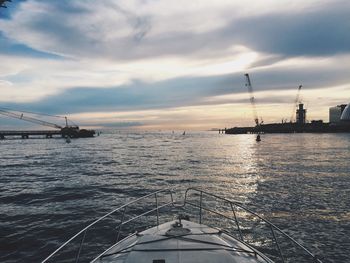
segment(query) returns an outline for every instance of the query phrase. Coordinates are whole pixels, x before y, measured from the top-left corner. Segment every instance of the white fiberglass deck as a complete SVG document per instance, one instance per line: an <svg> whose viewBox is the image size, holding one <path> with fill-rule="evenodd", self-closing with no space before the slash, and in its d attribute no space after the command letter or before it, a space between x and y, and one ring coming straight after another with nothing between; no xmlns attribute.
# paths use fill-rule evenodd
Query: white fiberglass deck
<svg viewBox="0 0 350 263"><path fill-rule="evenodd" d="M94 262L115 263L210 263L214 262L227 263L245 263L272 262L262 254L219 230L205 225L183 220L181 221L182 227L177 220L162 224L126 238L106 251L103 255L97 258Z"/></svg>
<svg viewBox="0 0 350 263"><path fill-rule="evenodd" d="M290 262L307 263L311 262L322 263L320 259L289 235L273 224L239 202L230 200L195 188L189 188L185 191L183 202L176 202L173 197L174 191L170 189L159 190L129 202L115 209L92 222L73 236L42 261L42 263L55 262L73 262L68 260L75 258L75 262L130 263L207 263L211 262L230 263ZM169 215L179 215L178 220L169 222ZM189 219L189 215L199 223L196 223L180 219ZM120 236L128 233L129 237L120 240ZM203 224L205 219L211 227ZM129 235L136 230L140 232ZM221 227L222 231L214 227Z"/></svg>

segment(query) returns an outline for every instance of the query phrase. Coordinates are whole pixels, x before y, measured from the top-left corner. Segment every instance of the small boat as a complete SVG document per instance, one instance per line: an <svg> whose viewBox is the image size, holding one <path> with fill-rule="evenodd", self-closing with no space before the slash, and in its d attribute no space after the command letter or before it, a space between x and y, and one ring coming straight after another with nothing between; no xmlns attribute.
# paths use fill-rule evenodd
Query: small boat
<svg viewBox="0 0 350 263"><path fill-rule="evenodd" d="M257 135L256 140L258 143L259 141L260 143L261 139L260 135Z"/></svg>
<svg viewBox="0 0 350 263"><path fill-rule="evenodd" d="M77 262L130 263L208 263L216 262L229 263L250 263L305 262L322 263L320 259L282 230L245 206L240 202L227 199L196 188L189 188L185 191L183 200L176 202L174 196L176 192L170 189L160 190L137 199L117 208L96 220L84 228L57 249L42 262L55 262L59 259L68 262L73 261ZM178 214L177 220L171 219L173 214ZM102 240L106 240L106 244L100 244ZM264 235L263 230L267 230L267 236ZM204 223L205 219L209 224Z"/></svg>
<svg viewBox="0 0 350 263"><path fill-rule="evenodd" d="M186 134L185 130L182 135L185 135Z"/></svg>
<svg viewBox="0 0 350 263"><path fill-rule="evenodd" d="M71 140L69 136L67 136L65 140L66 142L67 143L71 143Z"/></svg>

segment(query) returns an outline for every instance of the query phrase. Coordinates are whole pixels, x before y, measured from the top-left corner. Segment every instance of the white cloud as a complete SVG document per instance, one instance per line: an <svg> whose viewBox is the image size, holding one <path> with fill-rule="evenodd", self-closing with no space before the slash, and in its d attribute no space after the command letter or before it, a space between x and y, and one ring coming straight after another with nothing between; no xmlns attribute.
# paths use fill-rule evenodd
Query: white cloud
<svg viewBox="0 0 350 263"><path fill-rule="evenodd" d="M0 29L10 38L38 50L61 55L78 58L87 57L98 57L124 59L139 59L151 52L155 57L157 48L169 49L165 45L170 45L171 36L178 34L203 34L225 26L229 23L243 17L274 13L297 12L308 7L316 8L320 1L277 1L273 0L263 1L231 1L227 0L215 1L162 1L158 0L154 1L129 0L119 1L108 0L96 2L91 0L87 1L80 1L50 2L30 0L20 4L18 9L14 14L11 20L0 20ZM183 43L191 45L192 38L187 39L177 39L179 47ZM147 40L141 45L134 39L141 38L145 33ZM158 43L154 41L164 41L164 43Z"/></svg>
<svg viewBox="0 0 350 263"><path fill-rule="evenodd" d="M104 88L109 87L113 88L131 83L132 80L137 80L151 83L184 76L201 76L220 75L240 71L248 67L258 55L255 53L242 47L237 47L232 49L232 55L224 59L220 57L216 59L191 59L172 57L156 58L152 58L130 62L127 61L118 63L112 61L101 59L97 60L87 59L83 60L63 59L45 59L29 57L23 57L4 55L0 55L0 59L3 63L1 67L4 75L0 76L3 79L0 85L4 92L5 81L16 85L6 89L0 101L11 101L15 100L21 102L38 100L46 96L55 94L74 87L95 88Z"/></svg>
<svg viewBox="0 0 350 263"><path fill-rule="evenodd" d="M350 68L348 55L333 55L329 57L310 57L304 56L290 57L259 51L238 41L240 35L235 31L230 38L221 29L238 24L240 20L251 17L300 13L321 9L325 6L331 5L333 1L303 1L299 0L287 1L268 0L264 1L234 1L230 0L212 1L165 1L161 0L147 1L141 0L105 1L39 1L29 0L20 4L10 20L0 20L0 31L13 42L23 44L38 51L61 55L60 59L49 57L45 58L0 54L0 87L2 102L28 102L39 101L74 87L97 88L113 88L131 83L135 80L145 83L153 83L183 77L215 76L234 73L253 72L261 82L264 77L263 90L270 84L281 88L269 98L283 102L283 96L293 98L292 92L285 92L284 88L292 82L297 86L298 79L279 78L269 79L265 75L301 71L300 79L316 91L315 86L320 85L320 79L328 86L324 73L328 69L339 77L329 76L330 80L337 79L343 84L350 79L345 74ZM158 110L150 111L143 115L139 113L125 114L119 119L111 118L105 121L132 121L139 122L143 120L151 126L158 127L162 122L170 127L167 118L179 117L184 123L197 118L199 127L205 118L216 124L214 116L225 116L218 121L223 125L229 118L230 114L241 120L231 107L245 96L241 94L202 98L200 109L190 106L163 112ZM349 96L348 90L337 89L338 83L333 83L334 92L328 95L328 99L333 103ZM318 100L313 100L314 93L305 92L305 98L324 105ZM317 71L322 74L318 80L309 76L317 76ZM258 95L268 98L270 91ZM103 116L109 116L105 111Z"/></svg>

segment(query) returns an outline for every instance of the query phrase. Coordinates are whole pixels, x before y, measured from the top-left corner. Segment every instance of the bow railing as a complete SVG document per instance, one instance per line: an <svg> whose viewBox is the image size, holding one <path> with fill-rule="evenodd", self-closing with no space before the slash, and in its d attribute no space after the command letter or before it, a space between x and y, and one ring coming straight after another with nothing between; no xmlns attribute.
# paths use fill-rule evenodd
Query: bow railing
<svg viewBox="0 0 350 263"><path fill-rule="evenodd" d="M146 216L153 217L152 224L148 217L147 227L161 224L160 223L160 211L166 207L173 207L174 205L173 190L170 189L160 190L136 199L121 206L102 216L85 227L65 242L46 258L41 263L52 262L72 262L72 258L75 258L74 262L88 261L96 257L96 247L98 244L104 242L97 242L98 236L100 236L104 233L103 239L110 241L103 250L119 241L123 237L123 227L132 223ZM137 227L132 229L128 228L127 232L142 228L141 225L145 222L138 222ZM88 234L91 240L87 242ZM88 249L84 248L84 244L88 246ZM82 255L84 251L88 255ZM117 214L120 218L115 218ZM89 250L90 246L93 250Z"/></svg>
<svg viewBox="0 0 350 263"><path fill-rule="evenodd" d="M183 200L179 203L175 203L174 196L175 192L171 189L160 190L136 199L111 211L89 224L65 242L41 262L72 262L73 258L75 263L90 261L98 254L102 255L112 247L124 238L151 227L159 225L174 218L174 211L184 213L190 216L191 220L198 216L199 223L218 228L222 231L267 256L277 263L299 262L300 263L307 262L322 263L320 259L306 248L299 242L268 220L257 214L241 202L235 201L195 188L189 188L185 191ZM146 217L146 220L140 220Z"/></svg>
<svg viewBox="0 0 350 263"><path fill-rule="evenodd" d="M276 262L286 263L289 262L306 262L323 263L320 259L292 237L268 220L264 218L247 207L241 202L237 201L233 201L197 188L188 188L185 192L184 202L183 207L189 206L198 210L197 216L200 224L204 223L205 215L209 226L217 225L221 229L226 229L225 233L231 235L248 245L267 255ZM189 210L193 213L193 209Z"/></svg>

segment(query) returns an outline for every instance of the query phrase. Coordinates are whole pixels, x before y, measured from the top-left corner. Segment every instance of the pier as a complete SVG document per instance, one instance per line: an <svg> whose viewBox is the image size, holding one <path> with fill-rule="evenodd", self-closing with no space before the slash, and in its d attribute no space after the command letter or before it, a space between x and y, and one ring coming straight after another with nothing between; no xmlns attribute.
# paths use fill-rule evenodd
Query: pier
<svg viewBox="0 0 350 263"><path fill-rule="evenodd" d="M8 117L18 119L32 123L38 124L44 126L51 127L57 130L28 130L26 131L22 130L18 131L8 130L0 131L0 139L5 139L6 136L19 136L23 139L27 139L31 136L44 136L47 138L53 138L54 135L56 135L67 138L83 138L94 137L95 132L94 130L80 129L76 124L72 125L68 125L68 118L60 116L51 116L54 117L64 118L66 125L63 127L55 123L50 122L46 121L33 117L24 115L24 113L2 108L0 108L0 114ZM36 113L36 115L44 115L40 114Z"/></svg>
<svg viewBox="0 0 350 263"><path fill-rule="evenodd" d="M335 125L328 123L316 122L311 123L305 123L301 124L295 123L285 123L263 124L252 127L236 127L228 129L224 132L227 134L249 134L272 133L350 133L350 124L341 124Z"/></svg>
<svg viewBox="0 0 350 263"><path fill-rule="evenodd" d="M45 130L21 131L8 130L4 131L0 131L0 139L4 139L9 136L18 136L22 138L23 139L27 139L34 136L36 137L39 136L43 136L46 138L52 138L55 136L57 136L64 137L63 133L59 130Z"/></svg>
<svg viewBox="0 0 350 263"><path fill-rule="evenodd" d="M34 136L37 137L51 138L58 137L82 138L94 137L95 132L94 130L90 130L66 127L59 130L31 130L23 131L8 130L0 131L0 139L2 140L9 136L13 137L14 136L18 136L23 139L27 139Z"/></svg>

